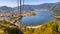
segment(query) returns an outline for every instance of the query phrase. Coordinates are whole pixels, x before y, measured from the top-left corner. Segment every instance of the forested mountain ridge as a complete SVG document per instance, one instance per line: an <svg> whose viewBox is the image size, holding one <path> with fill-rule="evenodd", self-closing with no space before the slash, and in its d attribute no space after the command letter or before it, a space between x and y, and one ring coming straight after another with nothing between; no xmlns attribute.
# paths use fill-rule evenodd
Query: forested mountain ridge
<svg viewBox="0 0 60 34"><path fill-rule="evenodd" d="M56 3L56 4L51 10L58 14L60 14L60 2Z"/></svg>
<svg viewBox="0 0 60 34"><path fill-rule="evenodd" d="M36 9L49 9L53 7L53 5L54 7L56 3L42 3L44 4L36 5L25 5L23 6L22 4L21 9L23 11L34 11ZM0 11L13 11L18 10L18 6L16 7L12 7L14 8L5 6L0 6Z"/></svg>

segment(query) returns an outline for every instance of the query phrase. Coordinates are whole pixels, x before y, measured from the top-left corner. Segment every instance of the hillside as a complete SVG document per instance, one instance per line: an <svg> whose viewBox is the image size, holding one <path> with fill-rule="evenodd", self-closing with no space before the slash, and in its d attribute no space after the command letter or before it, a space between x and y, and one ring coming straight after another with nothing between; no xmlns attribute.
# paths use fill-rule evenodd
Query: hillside
<svg viewBox="0 0 60 34"><path fill-rule="evenodd" d="M29 30L27 30L23 33L26 34L60 34L60 22L55 22L57 21L53 20L51 21L50 21L44 24L41 25L43 26L33 29L32 28Z"/></svg>
<svg viewBox="0 0 60 34"><path fill-rule="evenodd" d="M38 5L37 5L36 9L49 9L53 7L54 5L55 7L55 3L46 3Z"/></svg>
<svg viewBox="0 0 60 34"><path fill-rule="evenodd" d="M9 7L5 6L1 6L0 9L0 11L14 11L14 8Z"/></svg>
<svg viewBox="0 0 60 34"><path fill-rule="evenodd" d="M19 28L19 27L11 23L4 20L2 21L0 21L0 34L23 34L23 33Z"/></svg>
<svg viewBox="0 0 60 34"><path fill-rule="evenodd" d="M60 22L52 21L51 21L47 23L42 25L41 27L36 29L34 32L34 34L60 34Z"/></svg>
<svg viewBox="0 0 60 34"><path fill-rule="evenodd" d="M23 6L22 4L21 9L23 11L33 11L36 10L29 5L25 5ZM18 10L18 6L13 8L16 10Z"/></svg>
<svg viewBox="0 0 60 34"><path fill-rule="evenodd" d="M31 10L32 11L36 9L49 9L53 7L54 5L55 7L55 3L43 3L45 4L35 5L24 5L24 9L22 4L21 8L22 6L22 10L26 10L24 11L28 10ZM15 7L16 10L18 7Z"/></svg>
<svg viewBox="0 0 60 34"><path fill-rule="evenodd" d="M34 11L36 9L49 9L53 7L54 5L55 7L55 3L43 3L45 4L35 5L24 5L24 8L22 4L21 9L23 11ZM0 6L0 11L15 11L16 10L17 11L18 10L18 6L14 7L15 8L4 6Z"/></svg>
<svg viewBox="0 0 60 34"><path fill-rule="evenodd" d="M15 34L19 33L24 34L60 34L60 22L56 22L55 20L52 20L44 24L41 25L43 26L36 28L26 28L26 26L19 26L18 28L18 26L11 23L7 22L4 20L2 21L0 21L0 34L5 34L3 33L11 34Z"/></svg>
<svg viewBox="0 0 60 34"><path fill-rule="evenodd" d="M56 5L50 10L53 10L55 13L60 14L60 2L56 3Z"/></svg>

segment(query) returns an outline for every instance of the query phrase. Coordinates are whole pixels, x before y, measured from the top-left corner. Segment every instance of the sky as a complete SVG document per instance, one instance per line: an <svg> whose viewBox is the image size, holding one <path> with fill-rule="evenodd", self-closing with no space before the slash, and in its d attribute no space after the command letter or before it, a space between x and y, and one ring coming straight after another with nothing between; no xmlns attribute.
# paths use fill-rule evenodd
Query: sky
<svg viewBox="0 0 60 34"><path fill-rule="evenodd" d="M36 5L46 3L53 3L60 2L60 0L24 0L24 3L24 4L29 5ZM5 6L12 7L16 7L17 5L17 0L0 0L0 6ZM23 1L23 0L22 0L22 1Z"/></svg>

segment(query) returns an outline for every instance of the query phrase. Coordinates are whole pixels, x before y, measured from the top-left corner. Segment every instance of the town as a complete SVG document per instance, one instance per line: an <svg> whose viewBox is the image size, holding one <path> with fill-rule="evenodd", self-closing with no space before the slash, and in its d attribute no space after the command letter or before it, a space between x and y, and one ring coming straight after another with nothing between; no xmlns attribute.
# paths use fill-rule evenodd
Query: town
<svg viewBox="0 0 60 34"><path fill-rule="evenodd" d="M33 12L25 12L20 14L19 12L0 12L0 21L3 20L5 20L9 22L14 22L12 21L20 18L20 16L26 17L27 16L34 16L36 14Z"/></svg>

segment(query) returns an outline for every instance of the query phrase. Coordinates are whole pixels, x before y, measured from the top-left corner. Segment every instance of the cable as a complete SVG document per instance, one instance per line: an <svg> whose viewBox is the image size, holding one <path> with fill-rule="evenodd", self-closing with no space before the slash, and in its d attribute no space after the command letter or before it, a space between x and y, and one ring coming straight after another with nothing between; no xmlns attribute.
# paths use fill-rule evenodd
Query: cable
<svg viewBox="0 0 60 34"><path fill-rule="evenodd" d="M20 1L20 17L21 15L21 7L22 9L21 4L21 0Z"/></svg>
<svg viewBox="0 0 60 34"><path fill-rule="evenodd" d="M24 0L23 1L23 13L24 11Z"/></svg>
<svg viewBox="0 0 60 34"><path fill-rule="evenodd" d="M17 0L18 9L18 13L20 11L19 8L19 0Z"/></svg>

